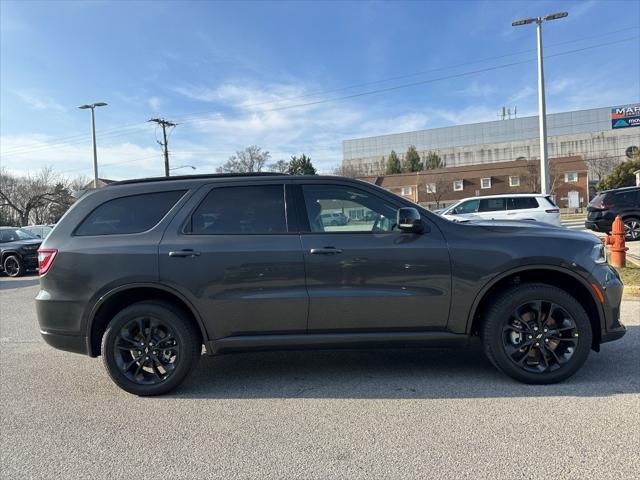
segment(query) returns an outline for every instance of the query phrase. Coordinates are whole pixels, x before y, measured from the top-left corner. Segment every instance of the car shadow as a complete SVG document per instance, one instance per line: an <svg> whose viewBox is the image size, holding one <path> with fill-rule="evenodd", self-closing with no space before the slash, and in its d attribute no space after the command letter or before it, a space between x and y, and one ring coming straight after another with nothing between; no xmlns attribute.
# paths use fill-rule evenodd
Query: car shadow
<svg viewBox="0 0 640 480"><path fill-rule="evenodd" d="M603 345L600 353L592 352L583 368L567 381L553 385L526 385L512 380L495 369L486 358L479 343L467 349L411 349L341 350L263 352L223 355L215 357L203 356L197 369L179 390L167 395L168 398L273 399L302 398L350 399L432 399L455 398L568 396L594 397L640 392L640 326L631 326L623 339Z"/></svg>
<svg viewBox="0 0 640 480"><path fill-rule="evenodd" d="M25 276L14 278L9 277L4 274L0 274L0 290L4 290L15 289L37 285L39 282L39 277L37 272L29 272L24 275Z"/></svg>

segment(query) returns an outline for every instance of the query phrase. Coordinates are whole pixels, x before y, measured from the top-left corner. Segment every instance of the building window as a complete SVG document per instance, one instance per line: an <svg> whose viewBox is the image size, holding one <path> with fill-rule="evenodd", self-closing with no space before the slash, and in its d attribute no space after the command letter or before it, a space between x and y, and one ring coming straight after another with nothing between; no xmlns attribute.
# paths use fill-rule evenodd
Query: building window
<svg viewBox="0 0 640 480"><path fill-rule="evenodd" d="M426 192L429 193L436 193L436 184L434 183L427 183L426 186Z"/></svg>
<svg viewBox="0 0 640 480"><path fill-rule="evenodd" d="M462 191L464 187L463 182L463 180L455 180L453 183L453 190L456 191Z"/></svg>
<svg viewBox="0 0 640 480"><path fill-rule="evenodd" d="M412 187L410 186L404 186L406 187L401 187L401 195L405 196L412 195Z"/></svg>
<svg viewBox="0 0 640 480"><path fill-rule="evenodd" d="M519 176L510 176L509 179L509 186L512 187L516 187L520 186L520 180Z"/></svg>
<svg viewBox="0 0 640 480"><path fill-rule="evenodd" d="M481 178L481 188L484 189L490 189L491 187L491 178L489 177L487 178Z"/></svg>
<svg viewBox="0 0 640 480"><path fill-rule="evenodd" d="M564 174L564 177L565 183L574 183L578 181L578 176L577 172L568 172Z"/></svg>

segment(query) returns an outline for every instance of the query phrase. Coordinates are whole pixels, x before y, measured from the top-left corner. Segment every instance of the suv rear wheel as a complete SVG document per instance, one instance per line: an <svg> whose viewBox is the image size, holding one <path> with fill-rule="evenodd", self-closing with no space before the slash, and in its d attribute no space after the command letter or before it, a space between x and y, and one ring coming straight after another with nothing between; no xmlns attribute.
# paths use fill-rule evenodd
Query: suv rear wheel
<svg viewBox="0 0 640 480"><path fill-rule="evenodd" d="M202 345L199 333L190 320L178 309L169 303L157 301L146 301L131 305L118 313L109 324L102 341L103 362L112 380L120 387L128 392L143 396L159 395L171 391L183 382L196 365L201 355Z"/></svg>
<svg viewBox="0 0 640 480"><path fill-rule="evenodd" d="M592 338L591 326L587 314L576 299L559 288L544 284L526 284L509 289L489 307L482 330L482 338L485 351L489 359L497 368L516 380L532 384L546 384L559 382L573 375L585 362L591 348Z"/></svg>

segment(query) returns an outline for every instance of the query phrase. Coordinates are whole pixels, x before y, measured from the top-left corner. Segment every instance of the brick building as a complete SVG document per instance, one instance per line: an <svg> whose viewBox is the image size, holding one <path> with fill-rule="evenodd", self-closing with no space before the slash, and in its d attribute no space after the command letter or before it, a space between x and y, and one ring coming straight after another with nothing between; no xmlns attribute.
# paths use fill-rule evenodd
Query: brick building
<svg viewBox="0 0 640 480"><path fill-rule="evenodd" d="M534 161L516 160L512 161L454 167L391 175L358 177L362 180L373 183L431 209L442 208L462 198L478 196L515 193L530 193L539 191L539 163ZM562 208L574 208L585 207L589 201L588 167L582 157L573 156L550 159L550 186L554 200Z"/></svg>

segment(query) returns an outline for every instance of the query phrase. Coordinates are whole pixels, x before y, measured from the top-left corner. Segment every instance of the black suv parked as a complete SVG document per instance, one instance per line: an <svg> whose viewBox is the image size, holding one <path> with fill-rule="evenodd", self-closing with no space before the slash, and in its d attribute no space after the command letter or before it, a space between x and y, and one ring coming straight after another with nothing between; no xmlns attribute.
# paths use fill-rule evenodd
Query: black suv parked
<svg viewBox="0 0 640 480"><path fill-rule="evenodd" d="M0 227L0 271L4 271L8 276L15 277L22 276L29 269L36 269L38 266L38 249L42 241L34 235L22 229L14 227Z"/></svg>
<svg viewBox="0 0 640 480"><path fill-rule="evenodd" d="M510 376L527 383L551 383L570 377L584 362L591 350L626 333L618 318L623 285L615 271L607 265L602 245L593 235L547 225L504 221L452 223L374 185L340 177L263 175L222 175L181 177L118 182L85 195L67 212L40 249L41 288L36 300L41 332L47 342L57 348L102 357L107 371L117 385L140 396L165 393L181 383L200 358L203 343L208 354L267 349L355 347L466 346L478 335L492 364ZM351 219L346 225L325 225L323 218L337 212Z"/></svg>
<svg viewBox="0 0 640 480"><path fill-rule="evenodd" d="M640 187L627 187L618 189L610 190L599 192L597 196L591 201L587 209L587 219L585 222L585 227L592 230L609 233L616 216L621 216L625 226L625 237L627 241L640 240Z"/></svg>

